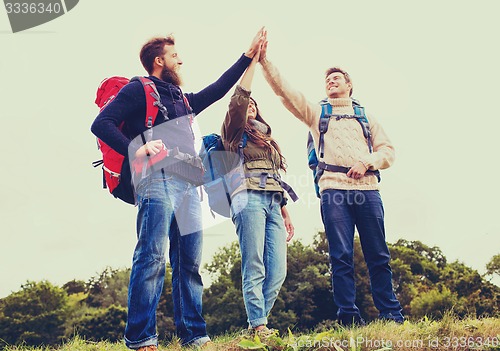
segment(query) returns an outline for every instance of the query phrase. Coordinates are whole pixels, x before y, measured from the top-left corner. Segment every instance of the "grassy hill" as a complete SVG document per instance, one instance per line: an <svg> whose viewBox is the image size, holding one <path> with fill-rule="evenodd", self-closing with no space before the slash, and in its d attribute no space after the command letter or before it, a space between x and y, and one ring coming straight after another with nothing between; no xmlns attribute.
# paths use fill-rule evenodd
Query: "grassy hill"
<svg viewBox="0 0 500 351"><path fill-rule="evenodd" d="M329 329L320 330L307 334L294 334L290 331L286 331L281 335L262 340L231 334L215 337L213 350L268 350L299 351L303 350L364 351L388 351L393 350L414 351L475 350L500 351L500 318L470 319L458 320L450 316L445 316L441 321L434 321L426 319L415 322L408 321L401 325L389 322L374 322L364 327L346 329L335 326ZM124 351L128 350L122 343L92 342L83 340L77 336L58 347L6 347L4 351L50 351L54 350L63 351ZM160 345L160 350L169 351L189 350L189 348L182 348L177 340L173 340L170 344Z"/></svg>

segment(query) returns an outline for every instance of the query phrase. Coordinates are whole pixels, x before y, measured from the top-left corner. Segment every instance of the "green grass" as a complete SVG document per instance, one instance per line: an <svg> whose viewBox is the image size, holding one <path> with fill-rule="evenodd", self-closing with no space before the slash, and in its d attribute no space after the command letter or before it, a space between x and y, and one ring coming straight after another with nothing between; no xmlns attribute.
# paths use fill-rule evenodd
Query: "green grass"
<svg viewBox="0 0 500 351"><path fill-rule="evenodd" d="M441 321L434 321L426 319L415 322L406 321L402 326L391 322L373 322L364 327L348 329L337 327L331 329L303 334L295 334L291 331L284 331L281 335L264 340L255 339L232 334L223 335L214 338L215 347L209 350L222 350L226 351L239 350L276 350L291 351L314 350L321 351L325 350L342 351L389 351L393 350L412 351L477 350L500 351L500 318L473 319L469 318L459 320L450 316L445 316ZM92 342L76 337L58 347L29 347L25 346L5 347L5 351L127 351L123 343ZM178 340L174 340L171 344L160 345L160 350L167 351L194 350L187 348L182 348Z"/></svg>

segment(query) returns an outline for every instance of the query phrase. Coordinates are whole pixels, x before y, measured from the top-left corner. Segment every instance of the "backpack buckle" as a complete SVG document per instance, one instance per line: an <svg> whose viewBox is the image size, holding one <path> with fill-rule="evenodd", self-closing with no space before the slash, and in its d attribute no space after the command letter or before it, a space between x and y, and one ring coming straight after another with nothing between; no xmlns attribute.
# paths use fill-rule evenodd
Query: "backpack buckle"
<svg viewBox="0 0 500 351"><path fill-rule="evenodd" d="M329 117L331 116L325 116L325 118L321 118L319 124L319 132L322 134L326 133L327 129L328 131Z"/></svg>
<svg viewBox="0 0 500 351"><path fill-rule="evenodd" d="M267 178L269 177L269 173L267 173L263 172L262 174L261 172L259 184L259 188L261 188L265 189L267 182Z"/></svg>

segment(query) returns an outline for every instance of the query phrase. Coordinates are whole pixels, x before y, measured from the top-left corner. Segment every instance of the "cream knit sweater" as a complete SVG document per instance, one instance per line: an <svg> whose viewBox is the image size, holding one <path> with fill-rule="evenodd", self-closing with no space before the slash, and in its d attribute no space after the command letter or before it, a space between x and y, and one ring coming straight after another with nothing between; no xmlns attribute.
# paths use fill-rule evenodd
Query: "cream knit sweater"
<svg viewBox="0 0 500 351"><path fill-rule="evenodd" d="M368 146L359 122L355 119L331 119L328 130L324 137L325 154L323 159L326 163L346 167L352 167L356 162L361 161L371 170L384 169L390 167L394 160L395 154L394 149L389 139L380 125L372 116L367 116L370 126L370 130L372 135L373 153L369 153ZM285 107L296 117L308 126L312 134L316 150L318 152L319 132L318 126L321 113L321 105L308 102L302 93L292 88L282 77L274 65L267 58L262 64L264 75L273 90L281 99ZM349 178L343 173L337 173L325 171L322 176L319 183L320 191L327 189L354 190L378 190L378 182L376 176L372 175L365 176L360 179ZM332 106L333 114L354 114L351 98L328 99Z"/></svg>

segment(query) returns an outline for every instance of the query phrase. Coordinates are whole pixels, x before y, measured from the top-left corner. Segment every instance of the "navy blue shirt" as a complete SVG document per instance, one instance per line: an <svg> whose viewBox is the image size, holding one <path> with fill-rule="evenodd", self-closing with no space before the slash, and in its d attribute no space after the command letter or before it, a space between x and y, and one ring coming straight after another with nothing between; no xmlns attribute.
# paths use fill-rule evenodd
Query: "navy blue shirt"
<svg viewBox="0 0 500 351"><path fill-rule="evenodd" d="M133 81L121 89L116 98L107 105L98 115L91 126L92 133L120 154L128 157L128 148L132 139L145 131L146 100L142 83L138 81ZM152 76L148 77L155 83L163 105L167 108L169 120L191 113L184 102L183 95L187 98L192 111L196 115L221 98L232 88L249 65L252 59L242 55L218 80L196 93L183 93L179 87ZM154 125L157 126L165 121L163 114L159 112ZM125 126L122 131L118 127L125 121Z"/></svg>

